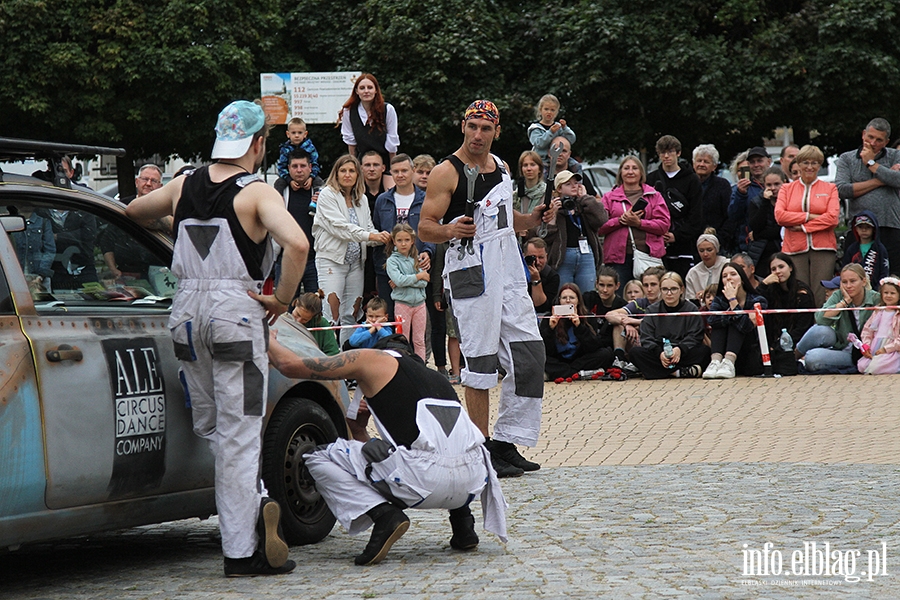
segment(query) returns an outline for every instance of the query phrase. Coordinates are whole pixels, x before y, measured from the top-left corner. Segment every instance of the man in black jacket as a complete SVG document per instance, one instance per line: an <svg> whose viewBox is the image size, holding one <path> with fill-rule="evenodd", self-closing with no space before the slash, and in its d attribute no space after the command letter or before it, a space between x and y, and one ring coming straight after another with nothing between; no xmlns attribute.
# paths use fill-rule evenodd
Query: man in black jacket
<svg viewBox="0 0 900 600"><path fill-rule="evenodd" d="M684 279L688 271L699 257L696 253L696 240L703 230L702 197L700 180L688 164L679 164L682 148L679 140L672 135L664 135L656 142L656 150L660 160L660 167L647 175L647 184L656 188L665 199L671 215L670 231L665 234L666 254L663 260L667 269L679 273Z"/></svg>

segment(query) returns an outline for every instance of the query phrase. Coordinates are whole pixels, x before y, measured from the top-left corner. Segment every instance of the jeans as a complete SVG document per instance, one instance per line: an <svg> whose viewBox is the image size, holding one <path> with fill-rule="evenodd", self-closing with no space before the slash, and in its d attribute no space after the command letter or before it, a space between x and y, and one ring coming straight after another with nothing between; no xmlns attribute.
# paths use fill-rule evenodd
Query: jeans
<svg viewBox="0 0 900 600"><path fill-rule="evenodd" d="M577 246L573 248L566 248L561 262L557 270L560 277L560 285L574 282L583 293L590 290L593 290L596 279L596 268L594 258L592 253L583 254Z"/></svg>
<svg viewBox="0 0 900 600"><path fill-rule="evenodd" d="M805 356L806 370L815 371L825 370L831 367L844 368L853 366L852 348L849 344L843 349L834 349L833 347L837 340L836 333L831 327L820 325L814 325L803 336L797 344L797 349L800 354Z"/></svg>
<svg viewBox="0 0 900 600"><path fill-rule="evenodd" d="M292 298L296 297L303 293L311 292L314 293L319 289L315 259L312 256L307 263L298 288L292 296ZM276 288L280 280L281 272L281 257L279 257L274 268L274 282Z"/></svg>
<svg viewBox="0 0 900 600"><path fill-rule="evenodd" d="M356 317L355 312L360 308L356 305L361 301L364 281L363 265L361 261L350 264L340 264L317 255L316 260L319 287L324 291L325 297L323 308L323 313L332 324L351 325L356 324ZM340 345L347 341L353 333L353 329L341 329L340 334ZM330 299L333 293L340 305L333 308Z"/></svg>

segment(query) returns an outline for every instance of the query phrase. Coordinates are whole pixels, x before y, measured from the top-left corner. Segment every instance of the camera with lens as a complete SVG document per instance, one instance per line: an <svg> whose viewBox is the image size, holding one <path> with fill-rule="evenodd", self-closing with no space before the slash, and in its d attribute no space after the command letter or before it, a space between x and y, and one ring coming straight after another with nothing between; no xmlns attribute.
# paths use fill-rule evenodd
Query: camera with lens
<svg viewBox="0 0 900 600"><path fill-rule="evenodd" d="M562 209L568 211L575 211L578 209L577 198L572 196L561 196L560 200L561 202Z"/></svg>
<svg viewBox="0 0 900 600"><path fill-rule="evenodd" d="M530 266L535 266L537 257L533 255L526 255L524 258L526 264Z"/></svg>

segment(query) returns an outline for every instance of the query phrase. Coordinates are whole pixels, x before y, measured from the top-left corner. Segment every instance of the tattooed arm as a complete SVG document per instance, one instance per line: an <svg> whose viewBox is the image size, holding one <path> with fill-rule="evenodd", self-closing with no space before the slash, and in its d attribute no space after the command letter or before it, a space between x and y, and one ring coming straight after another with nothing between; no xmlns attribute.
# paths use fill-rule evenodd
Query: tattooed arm
<svg viewBox="0 0 900 600"><path fill-rule="evenodd" d="M334 356L319 358L301 358L276 341L274 336L270 335L269 358L272 365L284 375L292 378L322 380L345 379L356 379L364 395L371 397L380 391L391 379L397 371L397 359L379 350L365 349L342 352Z"/></svg>

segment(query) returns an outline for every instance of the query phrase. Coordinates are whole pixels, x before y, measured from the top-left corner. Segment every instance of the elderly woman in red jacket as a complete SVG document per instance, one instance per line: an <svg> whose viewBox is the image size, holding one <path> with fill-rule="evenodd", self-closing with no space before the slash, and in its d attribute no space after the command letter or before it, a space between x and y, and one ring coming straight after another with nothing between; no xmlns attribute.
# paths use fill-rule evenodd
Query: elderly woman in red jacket
<svg viewBox="0 0 900 600"><path fill-rule="evenodd" d="M791 256L794 263L797 279L810 283L817 305L823 306L827 292L820 282L834 277L836 250L836 239L834 231L838 223L840 205L836 186L832 183L821 181L817 176L824 161L824 155L818 147L806 144L795 157L795 163L800 166L800 179L781 186L775 208L775 216L777 223L785 228L782 252Z"/></svg>
<svg viewBox="0 0 900 600"><path fill-rule="evenodd" d="M608 220L600 226L599 233L604 239L602 256L604 264L615 268L621 282L640 278L633 271L634 248L661 259L666 253L663 236L670 228L670 215L665 200L656 189L646 184L646 173L643 165L637 157L629 156L621 160L615 187L600 199L608 213Z"/></svg>

